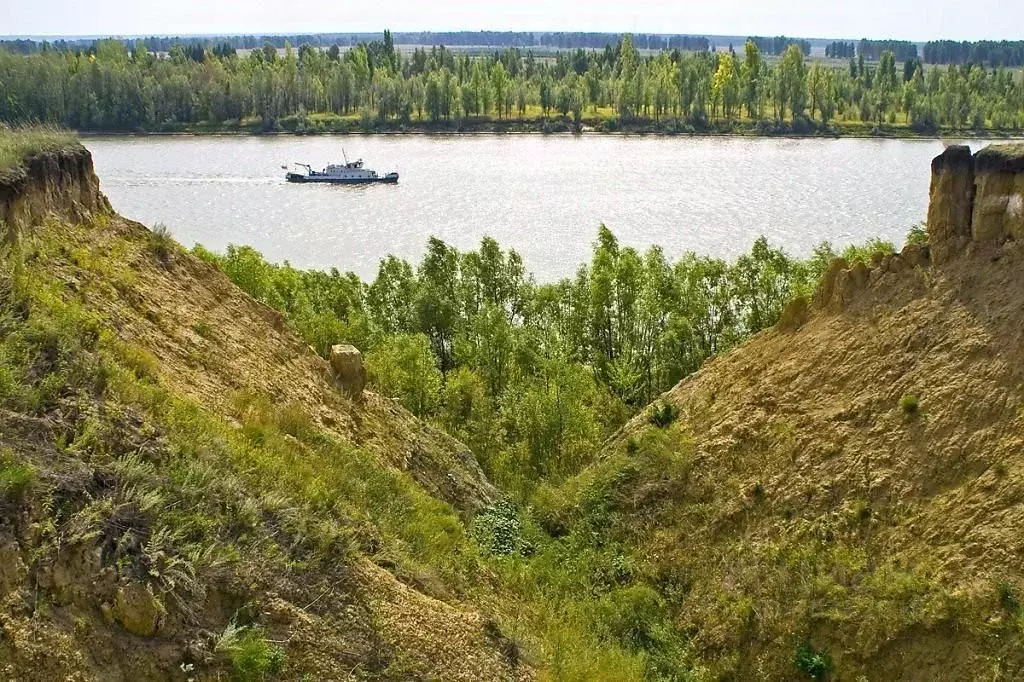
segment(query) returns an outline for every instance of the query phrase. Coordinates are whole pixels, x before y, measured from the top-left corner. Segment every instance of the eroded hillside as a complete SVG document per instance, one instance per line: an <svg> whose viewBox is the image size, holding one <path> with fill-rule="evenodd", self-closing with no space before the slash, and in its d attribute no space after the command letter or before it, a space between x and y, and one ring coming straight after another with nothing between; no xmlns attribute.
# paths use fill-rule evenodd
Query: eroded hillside
<svg viewBox="0 0 1024 682"><path fill-rule="evenodd" d="M368 391L354 401L337 388L328 365L286 328L278 314L247 297L216 269L183 252L168 237L115 215L99 191L87 151L71 143L29 157L0 180L0 216L6 227L0 294L0 678L33 680L237 679L525 679L534 675L497 624L471 604L470 589L487 590L487 573L461 519L497 497L467 448Z"/></svg>
<svg viewBox="0 0 1024 682"><path fill-rule="evenodd" d="M778 327L710 363L665 395L648 413L635 418L607 448L602 461L570 484L566 502L551 506L546 523L586 546L588 537L631 546L643 560L635 583L655 591L712 675L729 679L1016 679L1024 674L1024 503L1024 255L1020 149L990 148L973 157L966 148L952 148L934 162L928 246L908 246L901 255L880 256L872 265L834 263L812 304L794 302Z"/></svg>

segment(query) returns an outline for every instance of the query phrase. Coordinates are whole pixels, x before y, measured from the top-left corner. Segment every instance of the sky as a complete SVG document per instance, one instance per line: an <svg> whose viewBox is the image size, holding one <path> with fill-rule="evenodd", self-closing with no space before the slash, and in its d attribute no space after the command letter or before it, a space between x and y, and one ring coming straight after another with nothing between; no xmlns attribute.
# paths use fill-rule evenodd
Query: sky
<svg viewBox="0 0 1024 682"><path fill-rule="evenodd" d="M310 33L442 30L587 31L735 35L785 35L815 38L891 38L921 41L936 39L1024 39L1024 0L862 0L841 2L825 0L720 0L712 3L689 0L636 0L571 2L567 0L531 0L426 2L422 0L307 0L302 3L273 0L0 0L0 35L58 36Z"/></svg>

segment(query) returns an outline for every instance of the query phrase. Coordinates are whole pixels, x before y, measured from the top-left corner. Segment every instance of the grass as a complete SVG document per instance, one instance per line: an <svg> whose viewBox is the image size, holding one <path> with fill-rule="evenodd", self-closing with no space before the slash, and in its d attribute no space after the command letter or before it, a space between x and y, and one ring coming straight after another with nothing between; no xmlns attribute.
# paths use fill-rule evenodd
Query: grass
<svg viewBox="0 0 1024 682"><path fill-rule="evenodd" d="M44 126L10 127L0 123L0 171L21 165L26 157L32 154L44 151L50 151L78 144L73 133L52 127Z"/></svg>
<svg viewBox="0 0 1024 682"><path fill-rule="evenodd" d="M236 628L230 623L228 628L217 642L218 649L226 655L231 664L231 679L237 682L259 682L270 679L276 679L281 672L285 659L285 653L283 649L266 641L258 628Z"/></svg>
<svg viewBox="0 0 1024 682"><path fill-rule="evenodd" d="M36 481L36 473L34 468L30 465L15 459L13 453L9 452L0 452L0 501L7 500L16 500L22 498L32 487Z"/></svg>
<svg viewBox="0 0 1024 682"><path fill-rule="evenodd" d="M662 429L667 427L673 423L678 417L679 413L678 408L673 404L669 402L660 402L654 404L650 410L648 418L650 424Z"/></svg>
<svg viewBox="0 0 1024 682"><path fill-rule="evenodd" d="M162 264L166 267L171 264L173 255L178 248L169 229L165 226L157 223L151 231L149 237L149 248Z"/></svg>
<svg viewBox="0 0 1024 682"><path fill-rule="evenodd" d="M905 394L900 400L900 407L903 412L908 415L916 415L919 410L919 400L915 395L909 394Z"/></svg>

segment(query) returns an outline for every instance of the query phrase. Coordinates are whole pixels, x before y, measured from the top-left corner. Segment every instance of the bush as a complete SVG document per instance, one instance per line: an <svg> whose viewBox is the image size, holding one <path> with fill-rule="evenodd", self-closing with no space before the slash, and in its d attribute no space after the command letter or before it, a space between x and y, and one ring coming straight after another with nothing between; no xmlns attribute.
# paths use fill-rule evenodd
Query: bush
<svg viewBox="0 0 1024 682"><path fill-rule="evenodd" d="M518 551L522 543L522 524L514 507L509 502L500 502L494 505L484 508L473 520L471 528L471 535L485 552L493 555L506 556Z"/></svg>
<svg viewBox="0 0 1024 682"><path fill-rule="evenodd" d="M667 402L662 402L654 404L649 415L649 422L653 425L659 428L665 428L672 424L678 417L678 408L672 404Z"/></svg>
<svg viewBox="0 0 1024 682"><path fill-rule="evenodd" d="M906 241L907 244L922 245L926 245L928 242L927 226L923 221L912 226L907 234Z"/></svg>
<svg viewBox="0 0 1024 682"><path fill-rule="evenodd" d="M163 265L168 266L171 264L173 254L176 244L168 228L161 224L156 224L150 233L149 240L149 248L157 257Z"/></svg>
<svg viewBox="0 0 1024 682"><path fill-rule="evenodd" d="M794 659L794 665L798 671L802 672L809 678L813 680L826 680L832 669L832 663L830 658L827 653L817 651L809 643L803 643L797 649Z"/></svg>
<svg viewBox="0 0 1024 682"><path fill-rule="evenodd" d="M919 402L917 397L911 394L905 394L900 401L900 407L905 414L912 415L917 414L919 409Z"/></svg>

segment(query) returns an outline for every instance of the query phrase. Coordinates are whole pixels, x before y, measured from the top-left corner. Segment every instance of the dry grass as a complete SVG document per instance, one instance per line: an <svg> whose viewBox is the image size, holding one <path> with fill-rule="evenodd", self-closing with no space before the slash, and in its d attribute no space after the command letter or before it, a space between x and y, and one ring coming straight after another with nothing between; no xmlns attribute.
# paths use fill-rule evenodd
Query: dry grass
<svg viewBox="0 0 1024 682"><path fill-rule="evenodd" d="M73 133L53 127L45 126L11 127L0 124L0 170L19 166L26 157L33 153L63 148L76 143L76 138Z"/></svg>

